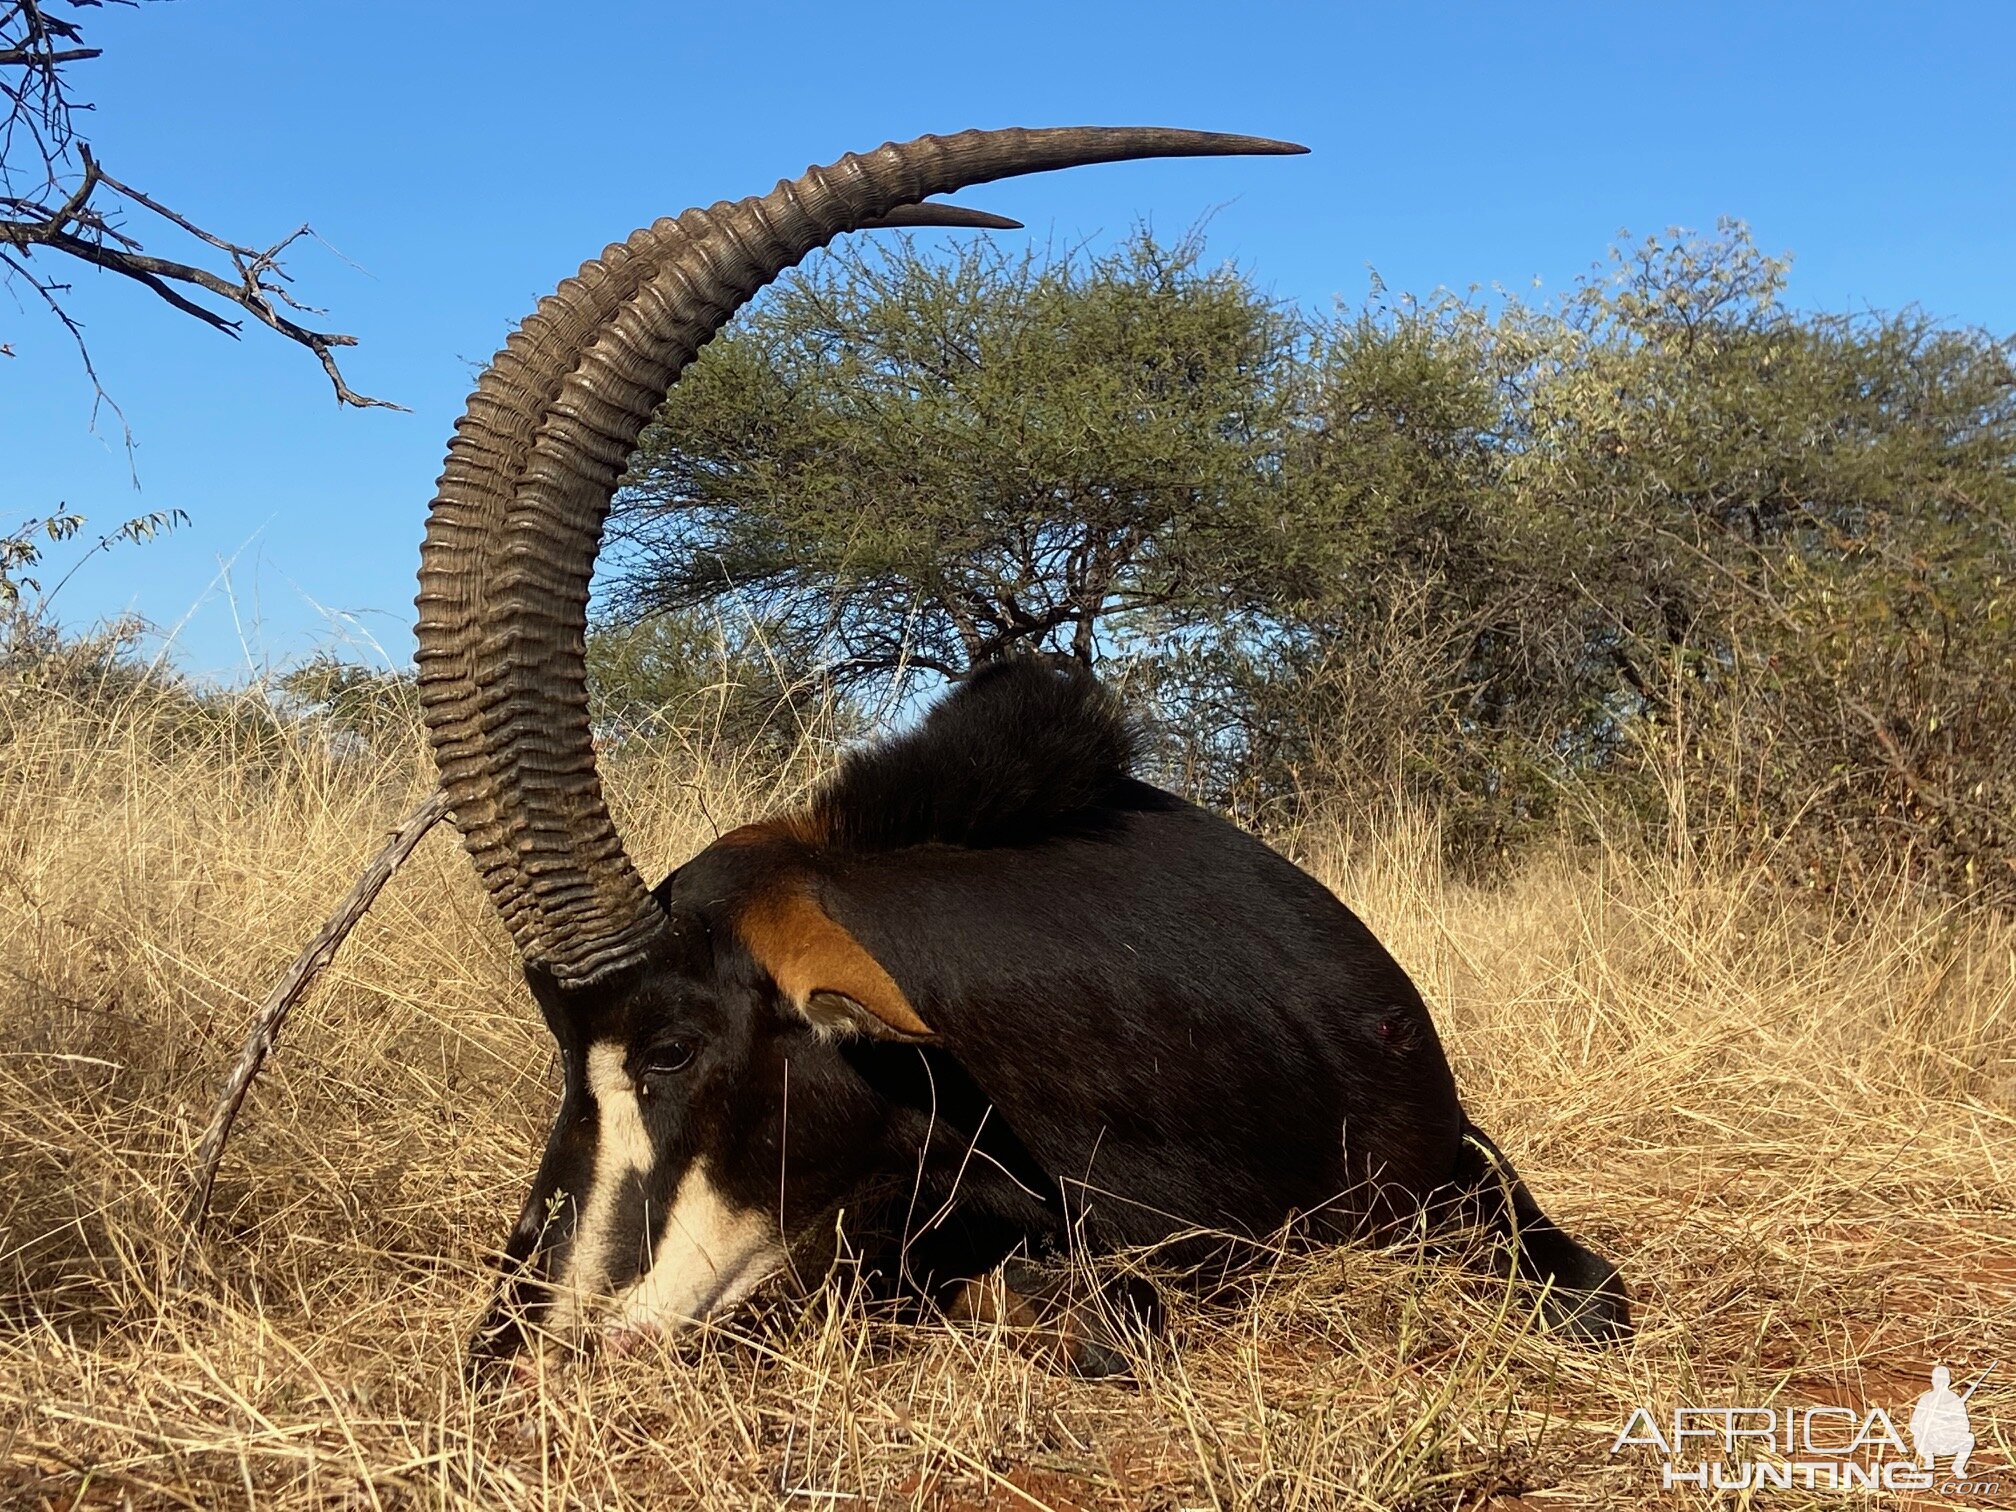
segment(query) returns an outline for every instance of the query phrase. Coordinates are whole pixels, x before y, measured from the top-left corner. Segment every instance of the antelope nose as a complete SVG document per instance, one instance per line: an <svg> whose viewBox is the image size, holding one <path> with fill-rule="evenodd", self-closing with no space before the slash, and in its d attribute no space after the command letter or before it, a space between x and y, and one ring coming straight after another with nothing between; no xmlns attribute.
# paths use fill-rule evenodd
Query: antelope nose
<svg viewBox="0 0 2016 1512"><path fill-rule="evenodd" d="M662 1339L665 1331L661 1324L648 1321L632 1321L608 1325L603 1331L604 1348L613 1356L623 1357L633 1354Z"/></svg>

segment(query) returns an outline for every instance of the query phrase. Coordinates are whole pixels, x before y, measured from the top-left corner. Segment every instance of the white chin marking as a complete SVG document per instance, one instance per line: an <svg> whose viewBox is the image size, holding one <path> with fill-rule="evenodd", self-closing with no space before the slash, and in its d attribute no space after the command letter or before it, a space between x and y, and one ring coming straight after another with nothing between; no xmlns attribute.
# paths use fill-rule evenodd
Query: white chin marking
<svg viewBox="0 0 2016 1512"><path fill-rule="evenodd" d="M702 1165L695 1164L683 1177L662 1226L649 1272L615 1299L611 1328L618 1331L677 1329L733 1307L784 1266L785 1254L774 1216L757 1209L737 1209L721 1196Z"/></svg>

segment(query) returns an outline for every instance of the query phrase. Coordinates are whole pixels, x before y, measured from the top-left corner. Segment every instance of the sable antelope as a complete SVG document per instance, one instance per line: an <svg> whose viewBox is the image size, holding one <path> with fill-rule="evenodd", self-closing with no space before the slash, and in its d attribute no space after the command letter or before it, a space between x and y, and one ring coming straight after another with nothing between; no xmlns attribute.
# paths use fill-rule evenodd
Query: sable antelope
<svg viewBox="0 0 2016 1512"><path fill-rule="evenodd" d="M1131 729L1090 674L1033 660L984 669L953 690L915 731L852 758L802 810L727 834L648 890L610 823L592 756L583 655L589 580L610 498L643 425L694 353L766 282L842 232L878 226L1014 226L928 197L1004 176L1135 157L1302 152L1266 139L1171 130L1086 128L973 132L884 146L742 200L656 222L582 267L524 321L481 378L456 429L427 526L418 595L420 696L453 819L522 955L529 986L561 1049L565 1088L547 1150L503 1257L506 1278L477 1352L506 1352L538 1333L636 1333L720 1314L780 1271L816 1269L843 1242L875 1274L941 1296L1018 1254L1171 1242L1175 1262L1202 1260L1214 1235L1267 1236L1292 1220L1319 1237L1383 1233L1417 1216L1496 1227L1516 1273L1539 1284L1548 1316L1590 1339L1629 1332L1617 1271L1548 1222L1500 1154L1463 1116L1434 1027L1413 984L1358 919L1312 878L1234 825L1133 778Z"/></svg>

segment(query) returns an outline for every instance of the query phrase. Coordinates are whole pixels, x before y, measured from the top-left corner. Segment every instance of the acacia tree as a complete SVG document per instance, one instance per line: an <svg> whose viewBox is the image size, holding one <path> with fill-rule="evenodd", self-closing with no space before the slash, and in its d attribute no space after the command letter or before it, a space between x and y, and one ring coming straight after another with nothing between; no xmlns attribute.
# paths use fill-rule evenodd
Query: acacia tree
<svg viewBox="0 0 2016 1512"><path fill-rule="evenodd" d="M628 618L735 596L789 665L820 665L842 685L914 667L950 676L1013 650L1050 649L1090 663L1235 610L1280 519L1299 322L1232 268L1206 268L1198 236L1165 247L1143 232L1107 255L1014 256L984 244L940 262L905 242L881 253L848 248L783 281L684 377L646 436L613 516L615 612Z"/></svg>

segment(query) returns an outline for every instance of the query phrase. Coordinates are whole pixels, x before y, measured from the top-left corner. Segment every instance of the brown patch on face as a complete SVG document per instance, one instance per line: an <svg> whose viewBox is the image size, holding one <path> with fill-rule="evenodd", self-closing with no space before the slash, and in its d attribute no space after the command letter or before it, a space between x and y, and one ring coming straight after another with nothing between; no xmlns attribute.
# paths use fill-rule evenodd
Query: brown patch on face
<svg viewBox="0 0 2016 1512"><path fill-rule="evenodd" d="M846 929L833 920L800 886L786 881L759 894L740 914L736 926L747 948L801 1013L819 1022L810 1004L815 995L834 995L859 1005L890 1031L908 1038L927 1038L932 1032L885 969Z"/></svg>

